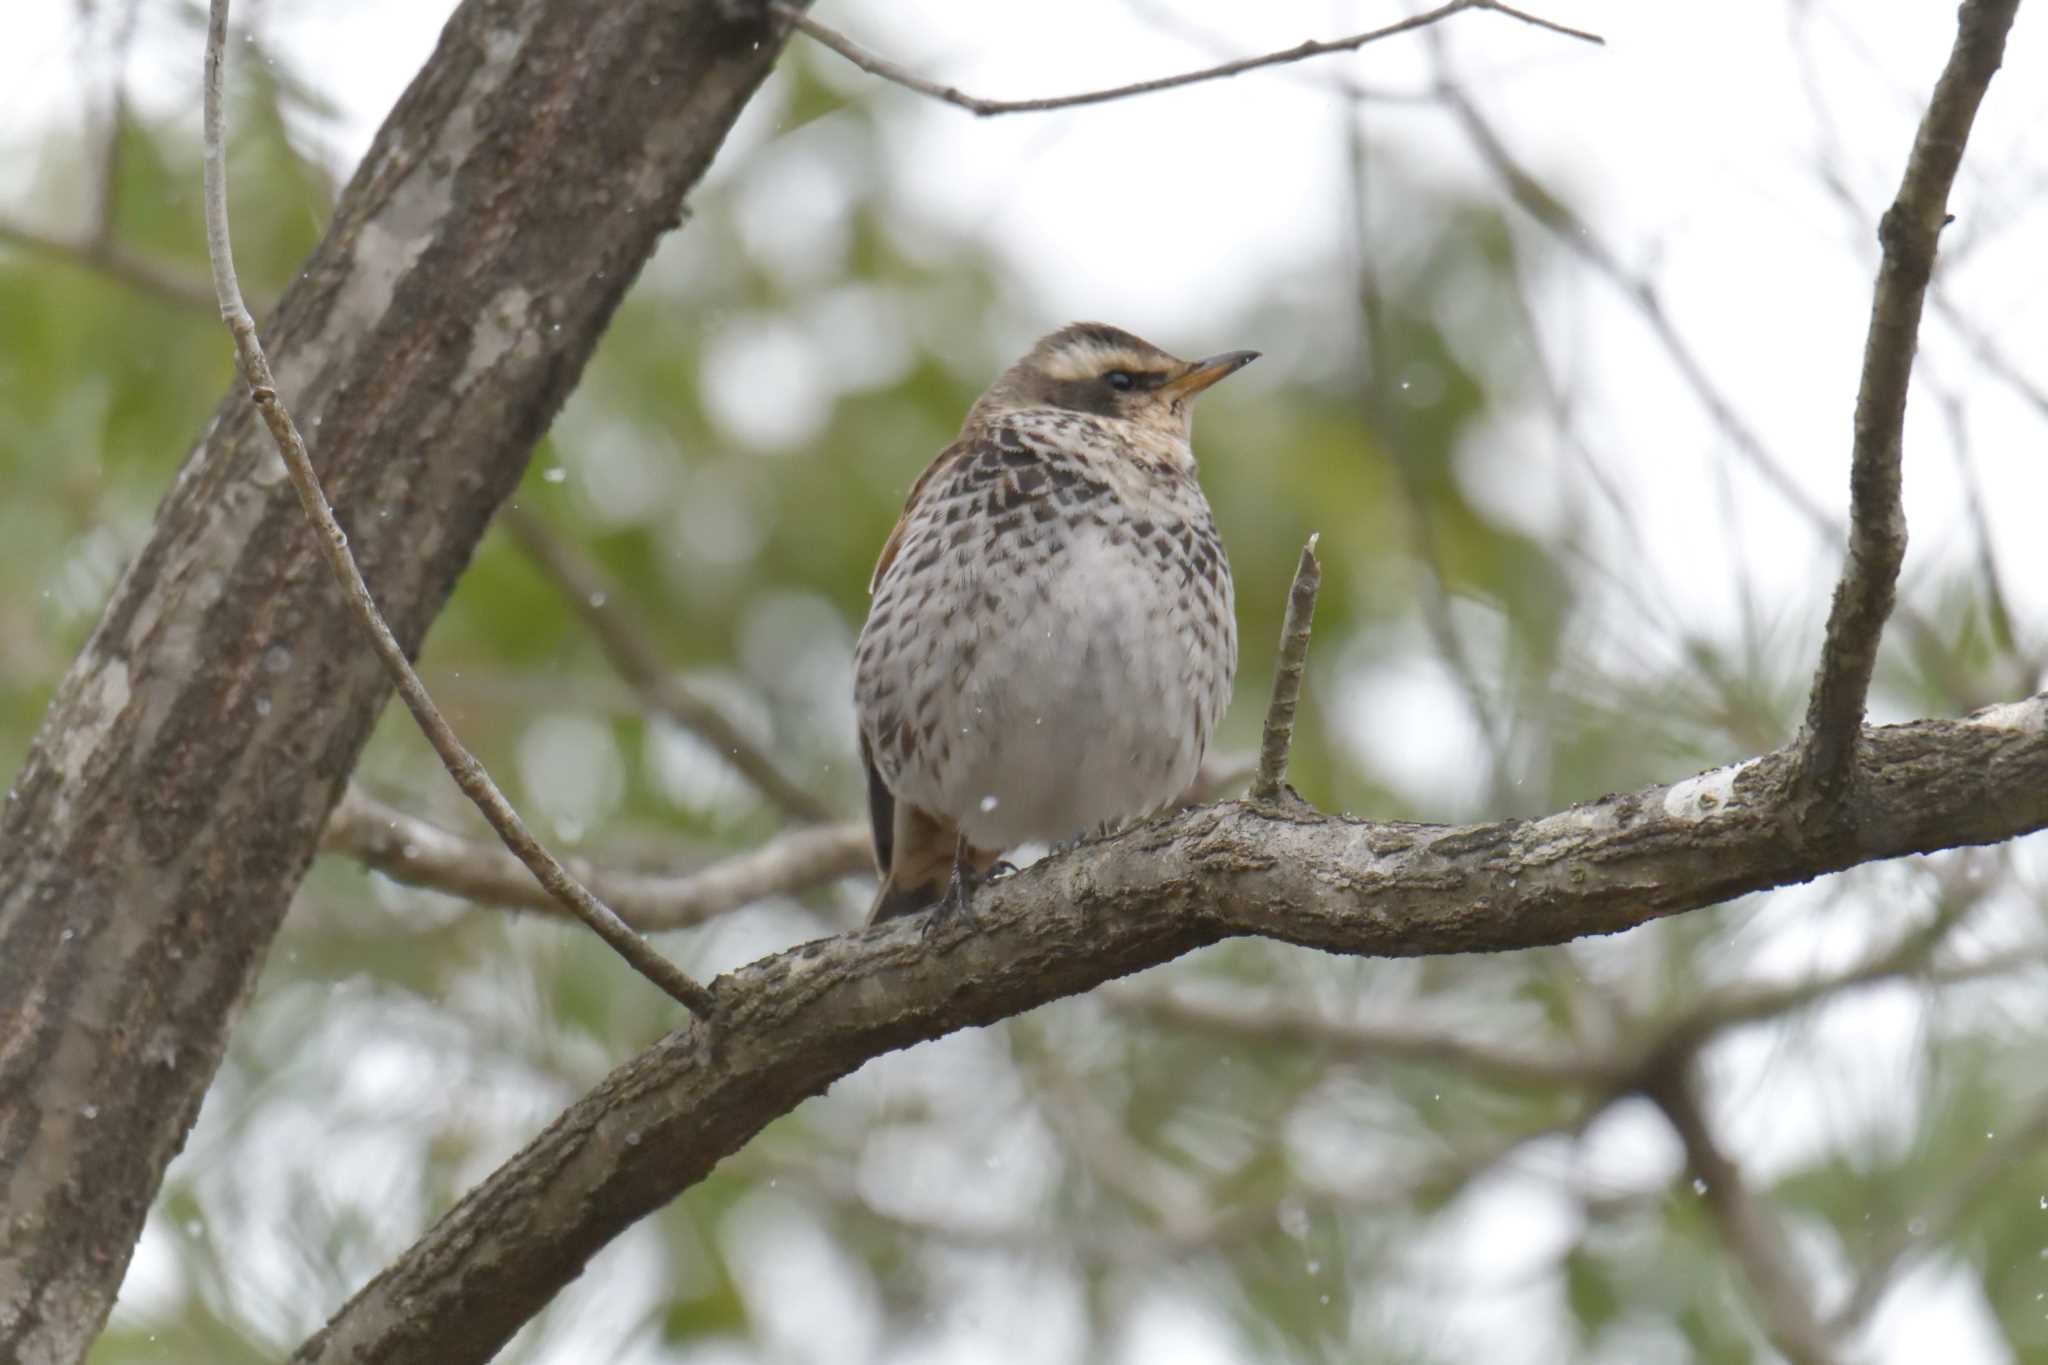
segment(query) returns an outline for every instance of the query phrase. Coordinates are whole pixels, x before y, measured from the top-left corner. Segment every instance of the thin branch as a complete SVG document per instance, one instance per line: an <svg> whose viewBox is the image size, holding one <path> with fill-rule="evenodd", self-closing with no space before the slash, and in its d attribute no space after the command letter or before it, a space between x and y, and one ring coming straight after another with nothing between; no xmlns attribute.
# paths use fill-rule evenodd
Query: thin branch
<svg viewBox="0 0 2048 1365"><path fill-rule="evenodd" d="M1798 783L1803 795L1831 802L1845 796L1885 621L1891 612L1907 534L1902 498L1902 429L1918 331L1942 229L1948 220L1948 199L1976 113L2001 60L2019 0L1967 0L1960 8L1956 40L1914 140L1897 197L1880 222L1878 234L1882 249L1855 411L1849 532L1845 562L1833 601L1807 711Z"/></svg>
<svg viewBox="0 0 2048 1365"><path fill-rule="evenodd" d="M1696 1080L1689 1060L1646 1094L1664 1113L1683 1144L1688 1166L1722 1238L1741 1269L1772 1344L1795 1365L1827 1365L1836 1359L1815 1311L1810 1286L1770 1213L1754 1198L1738 1165L1718 1146L1698 1101Z"/></svg>
<svg viewBox="0 0 2048 1365"><path fill-rule="evenodd" d="M1315 553L1320 534L1311 534L1302 551L1290 591L1281 634L1279 658L1265 719L1259 761L1250 792L1253 801L1272 801L1280 796L1290 754L1297 709L1303 682L1314 609L1321 578L1320 564Z"/></svg>
<svg viewBox="0 0 2048 1365"><path fill-rule="evenodd" d="M217 296L206 281L145 260L112 243L95 243L59 237L12 222L0 221L0 243L12 246L95 271L154 296L185 307L214 311L218 306Z"/></svg>
<svg viewBox="0 0 2048 1365"><path fill-rule="evenodd" d="M919 76L904 67L869 50L792 5L773 0L765 7L770 15L834 51L869 74L982 117L1024 112L1039 112L1102 103L1220 79L1331 54L1355 51L1372 43L1433 25L1467 10L1493 11L1560 35L1596 44L1605 44L1599 35L1550 21L1493 0L1455 0L1389 25L1334 40L1306 41L1294 47L1162 77L1068 95L1010 100L986 99Z"/></svg>
<svg viewBox="0 0 2048 1365"><path fill-rule="evenodd" d="M867 827L856 821L796 829L747 851L684 873L644 873L608 869L576 856L564 860L568 870L634 928L649 933L687 927L772 897L797 894L838 879L872 870ZM468 837L384 803L352 786L331 814L322 837L322 852L350 857L398 881L492 905L560 914L565 909L501 843Z"/></svg>
<svg viewBox="0 0 2048 1365"><path fill-rule="evenodd" d="M651 710L701 738L770 801L794 819L813 823L832 820L834 812L824 798L785 775L769 754L758 746L719 708L687 687L664 661L645 622L636 617L619 588L595 561L530 513L512 504L499 512L500 522L594 633L610 662Z"/></svg>
<svg viewBox="0 0 2048 1365"><path fill-rule="evenodd" d="M1222 34L1192 22L1180 10L1164 0L1123 0L1124 7L1151 29L1171 35L1219 60L1226 60L1234 45ZM1401 90L1369 86L1340 75L1333 75L1327 67L1315 67L1291 73L1301 77L1305 86L1325 90L1357 103L1423 105L1436 103L1438 97L1432 89Z"/></svg>
<svg viewBox="0 0 2048 1365"><path fill-rule="evenodd" d="M1578 1053L1484 1042L1409 1024L1334 1017L1326 1011L1281 998L1224 998L1185 990L1122 986L1101 993L1110 1008L1155 1025L1188 1030L1242 1043L1310 1048L1346 1060L1381 1060L1453 1069L1496 1086L1520 1088L1571 1087L1598 1090L1626 1089L1646 1075L1667 1069L1670 1058L1694 1054L1725 1029L1776 1019L1865 986L1909 976L1932 985L1948 985L2048 965L2048 953L2037 947L2019 948L1952 965L1928 966L1927 957L1943 935L1932 926L1907 934L1900 942L1847 969L1780 984L1735 987L1709 994L1672 1019L1635 1021L1631 1030L1648 1038L1604 1053L1590 1047Z"/></svg>
<svg viewBox="0 0 2048 1365"><path fill-rule="evenodd" d="M1110 1008L1153 1024L1250 1044L1306 1047L1337 1058L1380 1060L1454 1069L1498 1085L1517 1088L1580 1087L1596 1088L1612 1084L1623 1072L1618 1063L1521 1047L1499 1046L1407 1025L1332 1018L1323 1011L1284 1000L1226 1000L1175 990L1123 987L1103 993Z"/></svg>
<svg viewBox="0 0 2048 1365"><path fill-rule="evenodd" d="M534 838L478 760L462 744L432 700L377 607L318 480L303 439L279 395L253 319L243 301L232 259L227 202L222 86L229 0L211 0L204 65L204 194L209 256L222 319L233 335L238 363L253 400L270 432L345 599L379 655L396 688L456 782L508 846L551 893L633 966L702 1019L717 1013L717 1002L710 992L661 955L593 896Z"/></svg>

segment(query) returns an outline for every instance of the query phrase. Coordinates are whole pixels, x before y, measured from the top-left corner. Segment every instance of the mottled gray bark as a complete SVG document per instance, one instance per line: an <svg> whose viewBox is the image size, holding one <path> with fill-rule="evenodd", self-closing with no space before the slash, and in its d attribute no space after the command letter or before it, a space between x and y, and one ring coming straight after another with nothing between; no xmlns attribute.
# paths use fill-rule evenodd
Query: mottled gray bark
<svg viewBox="0 0 2048 1365"><path fill-rule="evenodd" d="M237 386L185 463L151 535L60 689L0 817L0 1360L78 1360L103 1323L165 1166L183 1141L267 948L389 687L345 611L272 446ZM575 0L469 0L376 139L323 242L265 327L282 394L308 434L323 481L386 617L410 653L418 644L632 280L777 54L776 34L715 0L586 5Z"/></svg>
<svg viewBox="0 0 2048 1365"><path fill-rule="evenodd" d="M297 1362L451 1365L487 1359L612 1237L702 1178L768 1123L876 1056L965 1027L991 1023L1230 936L1255 934L1341 953L1389 956L1511 950L1607 932L1882 858L2002 840L2048 826L2048 693L1961 721L1926 721L1865 731L1857 751L1857 806L1820 841L1801 832L1794 782L1799 756L1792 748L1673 784L1605 798L1537 820L1459 827L1363 822L1322 815L1292 802L1203 807L1042 864L979 893L975 915L921 938L922 917L804 945L724 977L714 986L729 1018L716 1034L691 1024L618 1069L450 1212L300 1350Z"/></svg>

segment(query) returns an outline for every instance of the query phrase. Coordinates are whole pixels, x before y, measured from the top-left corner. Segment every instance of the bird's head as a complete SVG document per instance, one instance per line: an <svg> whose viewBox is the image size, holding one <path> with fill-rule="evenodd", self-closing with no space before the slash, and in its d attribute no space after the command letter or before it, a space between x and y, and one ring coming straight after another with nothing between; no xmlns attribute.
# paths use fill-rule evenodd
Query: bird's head
<svg viewBox="0 0 2048 1365"><path fill-rule="evenodd" d="M1050 407L1128 421L1185 438L1190 429L1190 404L1196 395L1258 357L1258 351L1228 352L1193 362L1182 360L1121 329L1098 323L1074 323L1044 338L994 384L976 407L984 415L1021 407Z"/></svg>

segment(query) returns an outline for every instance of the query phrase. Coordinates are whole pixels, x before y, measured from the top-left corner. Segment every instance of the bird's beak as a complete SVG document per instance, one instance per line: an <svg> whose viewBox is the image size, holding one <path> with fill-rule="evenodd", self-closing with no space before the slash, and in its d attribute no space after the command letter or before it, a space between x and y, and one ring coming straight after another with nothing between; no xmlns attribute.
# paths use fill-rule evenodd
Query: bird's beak
<svg viewBox="0 0 2048 1365"><path fill-rule="evenodd" d="M1179 375L1162 385L1159 391L1175 399L1183 399L1199 393L1258 358L1261 352L1242 350L1216 355L1194 362Z"/></svg>

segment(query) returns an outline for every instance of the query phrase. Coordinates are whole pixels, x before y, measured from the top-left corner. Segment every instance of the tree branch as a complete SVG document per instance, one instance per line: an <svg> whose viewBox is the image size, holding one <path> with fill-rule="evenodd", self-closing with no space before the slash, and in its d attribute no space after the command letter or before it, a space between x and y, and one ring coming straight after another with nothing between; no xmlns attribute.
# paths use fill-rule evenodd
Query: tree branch
<svg viewBox="0 0 2048 1365"><path fill-rule="evenodd" d="M1767 1210L1755 1200L1738 1165L1718 1146L1699 1103L1693 1060L1689 1056L1645 1092L1661 1110L1683 1143L1688 1167L1726 1246L1739 1265L1771 1341L1794 1365L1829 1365L1835 1357L1814 1310L1809 1283Z"/></svg>
<svg viewBox="0 0 2048 1365"><path fill-rule="evenodd" d="M1106 88L1060 96L1009 100L986 99L919 76L865 48L791 4L771 0L765 8L774 18L829 48L871 75L982 117L1024 112L1040 112L1108 102L1235 76L1252 71L1336 53L1351 52L1378 41L1431 26L1464 11L1486 9L1567 37L1604 46L1604 37L1560 24L1492 0L1454 0L1392 24L1335 40L1307 41L1288 49L1230 61L1192 71Z"/></svg>
<svg viewBox="0 0 2048 1365"><path fill-rule="evenodd" d="M773 1119L881 1053L1009 1016L1235 935L1256 935L1352 955L1400 955L1511 950L1607 932L1873 860L2003 839L2048 826L2048 692L1958 721L1926 721L1871 730L1858 750L1860 818L1825 841L1798 837L1790 824L1792 749L1531 820L1463 827L1363 822L1236 803L1188 811L1044 861L985 889L975 923L934 930L891 924L806 945L750 965L718 983L729 1021L718 1037L693 1024L622 1066L455 1208L299 1350L298 1361L483 1361L617 1233L696 1182ZM433 1325L458 1313L468 1329L458 1346Z"/></svg>
<svg viewBox="0 0 2048 1365"><path fill-rule="evenodd" d="M1829 803L1841 800L1854 769L1851 751L1859 735L1884 624L1892 609L1907 536L1902 499L1902 429L1917 336L1950 193L1976 113L2001 59L2019 0L1968 0L1960 7L1956 40L1915 137L1897 197L1878 225L1882 256L1874 295L1854 419L1849 533L1844 568L1834 596L1806 716L1797 780L1803 796Z"/></svg>
<svg viewBox="0 0 2048 1365"><path fill-rule="evenodd" d="M566 859L570 871L638 931L651 933L690 926L773 896L795 894L843 877L872 871L868 830L857 821L799 829L700 869L679 873L637 873L607 869L580 858ZM402 882L493 905L561 914L564 908L502 844L470 838L378 801L353 786L331 815L322 840L322 852L346 856Z"/></svg>
<svg viewBox="0 0 2048 1365"><path fill-rule="evenodd" d="M1252 800L1271 801L1279 798L1289 759L1299 698L1302 689L1316 599L1320 588L1321 568L1315 552L1319 535L1311 535L1302 550L1285 610L1277 665L1266 715L1257 770L1249 792Z"/></svg>
<svg viewBox="0 0 2048 1365"><path fill-rule="evenodd" d="M621 592L595 561L521 508L510 504L500 510L499 521L593 631L613 667L636 690L646 708L699 736L768 799L790 817L807 822L829 821L835 813L821 796L784 775L771 756L751 741L727 715L681 682L663 660L644 623L634 616Z"/></svg>
<svg viewBox="0 0 2048 1365"><path fill-rule="evenodd" d="M0 242L98 272L151 295L187 308L203 308L212 313L217 307L217 298L208 282L140 258L111 242L87 242L58 237L15 223L0 221Z"/></svg>
<svg viewBox="0 0 2048 1365"><path fill-rule="evenodd" d="M278 450L327 561L353 615L383 663L391 681L450 774L511 851L570 913L587 925L633 967L701 1018L715 1015L718 1006L711 993L658 952L593 896L530 832L478 759L464 746L433 701L378 608L319 481L301 435L282 399L236 279L229 233L222 94L229 0L211 0L206 43L203 116L205 213L209 254L221 315L234 340L239 368Z"/></svg>
<svg viewBox="0 0 2048 1365"><path fill-rule="evenodd" d="M1306 1047L1340 1058L1383 1060L1458 1070L1493 1084L1516 1088L1582 1087L1595 1088L1613 1083L1622 1072L1609 1060L1518 1046L1500 1046L1404 1024L1333 1018L1323 1011L1282 1000L1224 1000L1180 990L1112 989L1103 998L1112 1009L1154 1024L1243 1043Z"/></svg>

